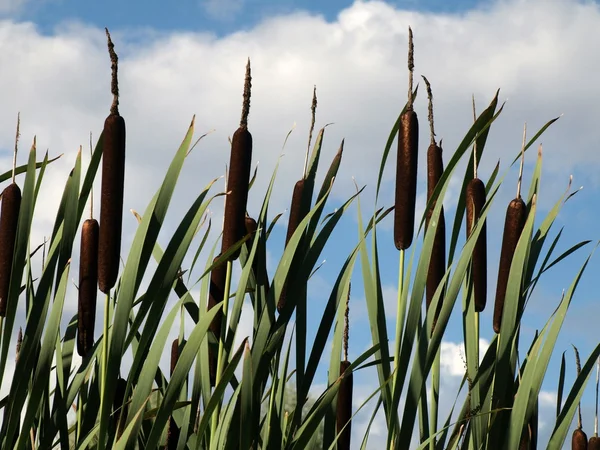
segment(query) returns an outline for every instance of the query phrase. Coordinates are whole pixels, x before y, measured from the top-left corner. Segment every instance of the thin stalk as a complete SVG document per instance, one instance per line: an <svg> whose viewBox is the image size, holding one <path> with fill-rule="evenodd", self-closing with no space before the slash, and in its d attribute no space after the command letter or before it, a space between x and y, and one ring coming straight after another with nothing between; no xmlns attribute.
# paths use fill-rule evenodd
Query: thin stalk
<svg viewBox="0 0 600 450"><path fill-rule="evenodd" d="M394 359L394 378L392 388L392 398L394 398L397 387L396 384L398 378L396 374L399 369L398 365L399 365L400 354L403 326L405 317L405 306L403 300L404 269L405 259L405 251L401 249L399 252L399 265L398 282L397 305L396 325ZM395 425L392 426L392 438L390 441L392 446L395 439L395 435L397 431Z"/></svg>
<svg viewBox="0 0 600 450"><path fill-rule="evenodd" d="M224 351L225 331L226 329L229 298L232 270L232 261L228 260L227 263L226 274L226 278L222 311L222 318L221 335L219 341L217 368L215 379L215 387L218 386L224 366ZM220 403L218 403L213 413L211 425L211 438L215 438L218 420L220 413Z"/></svg>
<svg viewBox="0 0 600 450"><path fill-rule="evenodd" d="M100 412L104 411L104 407L106 395L106 383L108 360L108 352L109 348L108 337L108 330L110 293L106 293L104 310L103 331L102 355L101 366L101 390L102 392L100 404ZM101 441L104 441L103 437L100 436Z"/></svg>
<svg viewBox="0 0 600 450"><path fill-rule="evenodd" d="M440 380L441 358L440 348L439 347L433 363L432 372L431 370L432 376L431 382L432 392L430 414L430 420L429 427L431 436L437 433L438 429L439 396ZM429 450L435 450L436 443L436 439L433 439L429 445Z"/></svg>

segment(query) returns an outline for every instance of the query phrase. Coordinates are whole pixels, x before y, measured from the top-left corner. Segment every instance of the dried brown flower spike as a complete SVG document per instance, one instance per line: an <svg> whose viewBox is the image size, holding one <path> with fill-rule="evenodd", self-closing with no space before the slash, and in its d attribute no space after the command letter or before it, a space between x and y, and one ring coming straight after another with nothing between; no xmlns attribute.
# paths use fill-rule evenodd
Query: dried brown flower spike
<svg viewBox="0 0 600 450"><path fill-rule="evenodd" d="M521 185L524 160L524 153L526 137L526 126L524 127L523 140L521 154L521 159L517 189L517 196L509 203L506 214L499 268L497 287L493 320L493 327L495 332L499 333L501 328L502 316L511 264L515 250L523 230L527 216L527 208L525 203L521 197Z"/></svg>
<svg viewBox="0 0 600 450"><path fill-rule="evenodd" d="M444 209L442 205L436 229L427 278L426 287L426 306L428 310L435 293L435 292L443 278L446 270L446 247L445 236L446 232L445 225ZM429 102L429 111L428 118L430 126L430 137L431 141L427 153L427 201L429 202L438 183L443 173L442 148L436 143L435 138L433 112L433 98L430 84L427 78L423 77L426 84ZM433 321L434 327L443 303L443 297L440 297ZM428 228L435 204L435 202L428 211L426 217L426 228Z"/></svg>
<svg viewBox="0 0 600 450"><path fill-rule="evenodd" d="M474 303L476 312L481 312L485 309L487 289L487 257L486 234L486 223L484 222L473 250L471 269L471 277L473 281L474 293ZM486 195L485 186L482 180L477 177L477 150L475 144L473 148L474 162L474 177L468 184L466 190L466 229L467 239L469 238L476 222L480 216L486 200ZM473 112L475 116L474 100L473 102Z"/></svg>
<svg viewBox="0 0 600 450"><path fill-rule="evenodd" d="M77 349L79 355L85 357L90 349L93 347L97 297L98 263L98 254L99 226L97 220L90 218L83 222L81 234L80 256L78 300L78 326Z"/></svg>
<svg viewBox="0 0 600 450"><path fill-rule="evenodd" d="M12 183L3 190L2 197L2 202L0 212L0 317L6 316L11 274L14 256L14 251L21 200L21 191L19 187L15 182L15 173L20 124L20 116L18 116L14 155L13 156L13 168Z"/></svg>
<svg viewBox="0 0 600 450"><path fill-rule="evenodd" d="M252 136L248 130L247 123L250 105L251 87L251 75L250 62L248 58L244 87L242 115L239 128L234 133L232 138L230 160L227 187L228 192L225 204L222 245L222 253L226 251L245 236L245 216L251 170L252 144ZM230 255L229 261L233 261L239 257L239 250Z"/></svg>
<svg viewBox="0 0 600 450"><path fill-rule="evenodd" d="M395 200L394 223L394 240L396 248L400 250L404 250L411 246L414 232L414 221L416 198L417 170L418 166L418 122L417 115L413 109L412 92L414 61L414 51L412 31L409 27L409 54L408 58L409 80L408 103L405 111L400 118L398 141Z"/></svg>
<svg viewBox="0 0 600 450"><path fill-rule="evenodd" d="M112 78L111 85L113 100L109 116L105 119L103 135L103 150L100 221L98 257L98 284L101 291L107 294L116 282L119 269L122 228L123 201L125 166L125 154L126 132L125 121L119 114L118 106L119 102L118 80L117 76L118 66L118 59L108 29L105 29L108 42L108 49L111 61Z"/></svg>

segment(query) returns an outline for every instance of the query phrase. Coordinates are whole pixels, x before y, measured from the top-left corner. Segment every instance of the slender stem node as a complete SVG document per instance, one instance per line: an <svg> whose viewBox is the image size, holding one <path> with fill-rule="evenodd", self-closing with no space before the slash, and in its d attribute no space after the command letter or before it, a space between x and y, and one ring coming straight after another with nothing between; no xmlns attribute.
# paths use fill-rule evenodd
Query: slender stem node
<svg viewBox="0 0 600 450"><path fill-rule="evenodd" d="M525 122L524 126L522 142L521 153L521 157L519 173L518 181L517 186L517 198L521 198L521 191L522 177L524 165L524 156L526 140L527 125Z"/></svg>

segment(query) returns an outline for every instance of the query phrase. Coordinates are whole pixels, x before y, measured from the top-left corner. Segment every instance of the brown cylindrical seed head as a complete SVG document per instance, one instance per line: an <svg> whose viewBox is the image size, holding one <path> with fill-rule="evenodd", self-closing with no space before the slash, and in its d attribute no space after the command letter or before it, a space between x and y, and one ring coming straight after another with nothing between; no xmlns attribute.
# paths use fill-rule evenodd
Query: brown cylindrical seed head
<svg viewBox="0 0 600 450"><path fill-rule="evenodd" d="M2 202L0 212L0 316L5 318L9 292L11 273L14 255L14 250L21 200L21 191L16 183L12 183L5 188L2 194Z"/></svg>
<svg viewBox="0 0 600 450"><path fill-rule="evenodd" d="M486 224L484 222L473 251L472 258L472 277L474 289L474 293L475 311L480 312L484 310L486 303L487 279L487 258L486 235ZM466 191L467 231L467 239L470 235L474 225L480 215L486 200L485 186L479 178L474 178L468 183Z"/></svg>
<svg viewBox="0 0 600 450"><path fill-rule="evenodd" d="M247 128L240 127L235 132L232 138L230 161L227 183L227 189L228 193L225 204L222 244L222 252L226 251L237 242L243 238L245 234L245 217L251 169L252 145L252 136ZM231 262L239 257L239 250L230 256Z"/></svg>
<svg viewBox="0 0 600 450"><path fill-rule="evenodd" d="M122 227L123 203L125 164L125 151L126 131L124 119L120 115L110 114L105 121L103 136L103 149L100 220L98 257L98 284L101 291L106 294L115 286L119 270Z"/></svg>
<svg viewBox="0 0 600 450"><path fill-rule="evenodd" d="M224 262L212 269L209 287L209 296L207 310L211 309L216 305L224 300L226 276L226 263ZM217 360L217 353L213 346L209 345L209 369L211 382L211 386L214 386L216 380ZM212 332L217 340L219 340L221 335L222 319L222 311L220 309L213 319L209 328ZM218 256L214 258L213 263L220 257Z"/></svg>
<svg viewBox="0 0 600 450"><path fill-rule="evenodd" d="M435 292L444 276L446 269L446 259L445 224L444 209L442 207L435 233L426 285L426 307L429 308ZM443 173L442 150L438 145L432 144L428 147L427 158L427 167L428 171L427 184L427 200L431 199L436 186L440 179ZM443 298L440 298L433 322L435 324L443 303ZM426 215L426 228L429 224L430 220L435 203Z"/></svg>
<svg viewBox="0 0 600 450"><path fill-rule="evenodd" d="M595 436L591 436L589 440L587 449L590 450L600 450L600 437Z"/></svg>
<svg viewBox="0 0 600 450"><path fill-rule="evenodd" d="M404 250L411 246L414 232L414 226L418 159L418 123L417 114L410 108L400 117L398 141L395 202L394 221L394 240L396 248L400 250Z"/></svg>
<svg viewBox="0 0 600 450"><path fill-rule="evenodd" d="M353 373L349 373L341 382L337 398L337 433L339 434L343 427L348 424L339 437L337 443L337 450L350 450L351 424L347 422L351 421L352 413ZM340 366L340 376L347 370L350 365L350 361L341 361Z"/></svg>
<svg viewBox="0 0 600 450"><path fill-rule="evenodd" d="M285 243L287 245L300 223L305 217L308 212L303 208L302 199L306 180L302 179L297 181L294 187L290 209L290 213ZM289 274L285 281L277 304L277 309L279 313L284 309L286 302L288 283Z"/></svg>
<svg viewBox="0 0 600 450"><path fill-rule="evenodd" d="M305 183L305 179L300 179L302 180L297 181L294 187L290 209L290 212L286 237L285 242L286 246L296 230L301 221L303 220L306 215L306 211L303 210L302 205L302 199Z"/></svg>
<svg viewBox="0 0 600 450"><path fill-rule="evenodd" d="M581 429L577 429L573 432L572 439L572 450L587 450L587 447L588 441L586 433Z"/></svg>
<svg viewBox="0 0 600 450"><path fill-rule="evenodd" d="M513 255L525 224L527 215L527 210L525 202L520 197L512 200L507 208L500 260L499 267L493 322L494 332L499 333L502 320L502 314Z"/></svg>
<svg viewBox="0 0 600 450"><path fill-rule="evenodd" d="M171 351L170 368L170 375L172 376L176 366L179 356L179 343L177 337L172 343Z"/></svg>
<svg viewBox="0 0 600 450"><path fill-rule="evenodd" d="M87 356L88 351L93 347L97 298L98 262L99 225L95 219L87 219L82 226L80 252L80 256L78 300L78 325L77 348L78 354L83 357Z"/></svg>

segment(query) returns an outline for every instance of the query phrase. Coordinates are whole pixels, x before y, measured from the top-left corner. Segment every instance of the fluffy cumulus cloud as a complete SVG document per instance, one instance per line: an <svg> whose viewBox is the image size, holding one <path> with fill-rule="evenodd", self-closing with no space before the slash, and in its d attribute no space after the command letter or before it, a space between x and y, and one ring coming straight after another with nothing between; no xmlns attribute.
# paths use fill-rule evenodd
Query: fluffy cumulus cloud
<svg viewBox="0 0 600 450"><path fill-rule="evenodd" d="M317 128L335 121L326 131L322 161L328 163L345 137L344 160L333 193L332 208L355 191L353 177L359 185L368 184L365 198L372 199L382 151L395 118L406 100L407 86L406 55L408 25L415 31L416 83L426 74L434 89L436 135L443 140L446 158L455 149L472 122L471 95L475 95L479 112L501 87L501 100L508 99L503 113L493 127L481 172L487 176L499 159L505 168L520 149L522 123L528 121L530 131L564 112L564 117L548 131L544 141L545 168L555 182L547 184L550 200L563 190L572 171L596 190L600 155L596 150L596 96L592 93L600 63L592 58L600 38L600 9L596 3L570 0L542 1L507 0L458 15L427 13L402 10L380 1L357 1L329 22L322 17L300 12L267 18L253 28L218 38L205 32L150 33L146 39L133 39L119 30L112 31L120 61L121 112L127 123L127 166L123 249L129 248L136 224L128 209L142 212L156 189L194 114L197 133L216 130L201 141L186 161L166 231L171 231L196 194L214 178L223 174L229 157L228 139L239 124L245 63L250 56L253 70L252 102L249 125L254 138L253 164L260 163L257 180L250 194L248 211L257 215L271 173L279 159L286 133L296 125L283 153L270 210L273 215L288 208L293 183L302 176L309 126L312 89L316 84L318 93ZM37 135L38 150L65 155L47 170L35 217L32 248L49 234L63 187L80 145L84 145L84 167L88 161L87 146L90 130L97 138L110 107L109 64L103 30L83 24L63 24L49 34L42 34L33 23L0 21L0 81L3 103L0 113L0 164L6 171L11 167L17 110L22 118L19 163L24 163L33 135ZM421 143L430 140L426 123L426 96L421 88L416 106L421 122ZM457 349L449 344L441 350L453 355L442 368L449 377L458 376ZM389 206L393 198L392 170L386 170L381 201ZM211 206L214 224L219 224L222 204L220 199ZM215 13L224 12L208 0L204 5ZM424 187L425 164L420 164L420 181ZM225 2L235 12L241 1ZM0 9L19 2L0 2ZM220 180L212 192L224 189ZM73 297L67 307L74 311ZM450 193L459 190L455 182Z"/></svg>

